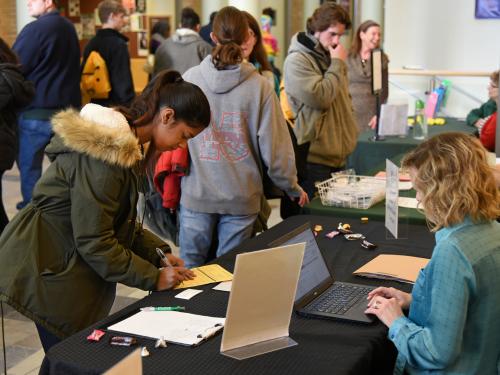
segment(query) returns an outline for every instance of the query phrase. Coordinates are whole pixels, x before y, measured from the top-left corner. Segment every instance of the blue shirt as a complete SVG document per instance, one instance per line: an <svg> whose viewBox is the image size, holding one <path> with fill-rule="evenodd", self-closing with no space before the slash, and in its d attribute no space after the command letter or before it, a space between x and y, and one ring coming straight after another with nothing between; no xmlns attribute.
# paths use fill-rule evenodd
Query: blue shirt
<svg viewBox="0 0 500 375"><path fill-rule="evenodd" d="M21 64L22 72L26 79L33 82L36 90L34 100L27 109L61 109L70 106L79 108L81 104L80 87L80 48L75 28L71 22L56 11L52 11L41 16L24 27L16 39L13 49L19 57Z"/></svg>
<svg viewBox="0 0 500 375"><path fill-rule="evenodd" d="M439 230L436 234L436 245L431 259L426 268L421 271L413 289L409 317L398 318L389 328L389 338L393 341L399 352L395 369L396 374L402 373L404 368L408 373L487 374L497 374L500 367L500 224L496 222L474 224L467 218L463 223Z"/></svg>

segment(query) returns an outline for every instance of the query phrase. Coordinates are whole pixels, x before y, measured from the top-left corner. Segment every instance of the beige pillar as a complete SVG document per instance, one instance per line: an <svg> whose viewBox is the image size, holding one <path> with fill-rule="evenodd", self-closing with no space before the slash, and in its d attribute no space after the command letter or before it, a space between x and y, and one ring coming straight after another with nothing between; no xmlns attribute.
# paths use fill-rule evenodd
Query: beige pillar
<svg viewBox="0 0 500 375"><path fill-rule="evenodd" d="M314 10L318 8L320 5L318 0L304 0L303 5L303 18L302 27L299 31L304 31L306 28L306 23L308 18L311 17L314 12Z"/></svg>
<svg viewBox="0 0 500 375"><path fill-rule="evenodd" d="M228 5L228 1L226 0L204 0L206 1L202 1L202 10L200 16L202 20L202 24L204 25L208 23L209 21L210 14L215 11L217 11L222 8Z"/></svg>
<svg viewBox="0 0 500 375"><path fill-rule="evenodd" d="M276 10L276 25L272 27L271 32L276 37L278 41L278 45L280 50L274 64L279 68L282 69L283 62L287 52L288 48L289 41L286 37L286 21L287 23L286 14L286 0L276 0L271 2L267 2L261 1L261 10L269 6ZM260 22L259 18L256 19Z"/></svg>
<svg viewBox="0 0 500 375"><path fill-rule="evenodd" d="M34 18L30 17L28 13L27 2L26 0L16 0L16 14L17 28L17 32L19 33L25 25L32 21L34 21ZM2 12L2 18L4 17Z"/></svg>
<svg viewBox="0 0 500 375"><path fill-rule="evenodd" d="M366 20L372 20L378 23L383 26L384 12L384 0L361 0L360 9L360 21L363 22Z"/></svg>
<svg viewBox="0 0 500 375"><path fill-rule="evenodd" d="M241 10L244 10L248 12L257 18L260 17L261 10L260 1L258 0L228 0L228 4L227 5L236 7L237 8Z"/></svg>

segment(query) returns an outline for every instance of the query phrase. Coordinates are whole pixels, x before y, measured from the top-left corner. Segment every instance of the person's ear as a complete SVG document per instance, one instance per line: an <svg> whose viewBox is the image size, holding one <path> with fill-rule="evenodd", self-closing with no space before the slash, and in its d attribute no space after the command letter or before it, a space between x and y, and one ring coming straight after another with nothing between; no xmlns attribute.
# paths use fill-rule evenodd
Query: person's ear
<svg viewBox="0 0 500 375"><path fill-rule="evenodd" d="M172 108L166 107L162 109L160 113L161 123L163 125L168 125L173 121L175 120L175 112Z"/></svg>
<svg viewBox="0 0 500 375"><path fill-rule="evenodd" d="M213 32L211 32L210 35L211 40L216 44L218 44L219 43L217 39L217 38Z"/></svg>
<svg viewBox="0 0 500 375"><path fill-rule="evenodd" d="M108 17L108 20L107 18L106 24L113 24L115 19L116 14L112 12L111 12Z"/></svg>
<svg viewBox="0 0 500 375"><path fill-rule="evenodd" d="M201 29L201 26L202 25L198 24L196 25L194 30L195 30L198 34Z"/></svg>

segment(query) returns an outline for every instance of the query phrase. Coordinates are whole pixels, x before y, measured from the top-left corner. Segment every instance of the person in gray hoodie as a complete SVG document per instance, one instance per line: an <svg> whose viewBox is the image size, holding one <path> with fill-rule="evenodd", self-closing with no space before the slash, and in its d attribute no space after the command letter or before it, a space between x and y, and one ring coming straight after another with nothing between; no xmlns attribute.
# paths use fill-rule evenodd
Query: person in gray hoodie
<svg viewBox="0 0 500 375"><path fill-rule="evenodd" d="M189 70L184 75L184 79L199 86L208 98L212 113L211 125L188 143L191 160L190 173L183 178L181 187L180 230L180 253L188 268L205 263L215 230L217 234L218 245L216 255L220 256L234 248L251 236L254 222L261 207L261 199L263 195L262 173L264 164L268 169L268 173L273 183L303 205L308 202L307 196L297 182L294 152L277 97L271 85L251 64L243 61L243 52L241 48L248 38L248 22L243 12L231 6L220 9L214 20L212 37L217 45L211 55L205 58L200 65Z"/></svg>
<svg viewBox="0 0 500 375"><path fill-rule="evenodd" d="M344 169L347 157L356 147L358 131L354 116L352 102L349 93L346 59L348 54L340 42L340 37L350 26L349 14L340 6L330 2L325 2L308 18L305 32L300 32L293 37L284 65L284 85L287 98L296 116L294 130L298 145L301 145L302 155L297 155L297 159L305 165L305 170L298 171L300 175L305 177L299 181L312 199L315 189L315 182L320 182L330 178L332 172Z"/></svg>
<svg viewBox="0 0 500 375"><path fill-rule="evenodd" d="M182 9L181 18L181 28L177 29L175 33L161 44L156 51L155 56L153 75L157 75L160 71L169 69L178 71L182 74L190 68L199 64L212 50L212 46L203 40L198 33L200 29L200 19L198 15L192 8L187 7Z"/></svg>

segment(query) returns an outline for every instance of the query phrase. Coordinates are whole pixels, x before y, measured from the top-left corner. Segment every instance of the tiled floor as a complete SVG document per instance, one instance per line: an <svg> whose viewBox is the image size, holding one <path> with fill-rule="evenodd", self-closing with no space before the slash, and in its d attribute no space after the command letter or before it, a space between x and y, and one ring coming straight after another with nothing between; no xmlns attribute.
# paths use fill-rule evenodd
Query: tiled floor
<svg viewBox="0 0 500 375"><path fill-rule="evenodd" d="M6 354L7 358L7 373L10 375L32 375L37 374L44 355L36 330L33 322L23 316L6 304L3 304L4 314ZM15 204L20 201L19 184L19 176L18 169L14 169L6 172L3 178L2 186L3 200L8 215L11 219L16 212ZM145 296L147 292L127 287L123 285L119 285L117 289L117 297L113 306L112 312L116 311ZM270 203L273 209L269 223L270 227L281 221L279 215L279 200L271 200ZM0 374L4 374L3 352L0 356ZM0 349L4 348L0 338Z"/></svg>

